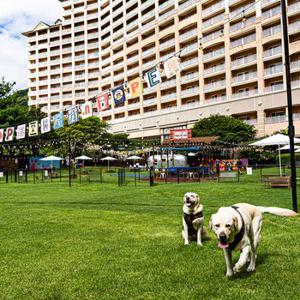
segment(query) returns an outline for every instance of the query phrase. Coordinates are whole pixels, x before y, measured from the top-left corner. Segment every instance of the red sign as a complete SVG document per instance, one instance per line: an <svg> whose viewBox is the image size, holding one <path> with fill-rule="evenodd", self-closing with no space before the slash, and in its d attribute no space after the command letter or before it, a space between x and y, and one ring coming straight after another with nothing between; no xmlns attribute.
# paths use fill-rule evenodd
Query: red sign
<svg viewBox="0 0 300 300"><path fill-rule="evenodd" d="M170 130L170 140L190 140L192 137L192 130L190 129L177 129L175 130Z"/></svg>

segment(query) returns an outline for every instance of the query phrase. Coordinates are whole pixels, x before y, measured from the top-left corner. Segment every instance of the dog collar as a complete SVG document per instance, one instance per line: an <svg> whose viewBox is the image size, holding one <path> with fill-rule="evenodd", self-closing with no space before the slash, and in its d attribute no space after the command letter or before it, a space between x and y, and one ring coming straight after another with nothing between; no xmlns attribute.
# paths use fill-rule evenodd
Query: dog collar
<svg viewBox="0 0 300 300"><path fill-rule="evenodd" d="M238 209L240 207L234 206L231 207L236 210L240 216L242 221L242 227L238 234L236 235L235 236L234 240L231 244L230 242L229 245L228 249L230 250L234 250L239 243L240 243L244 236L245 230L245 224L244 219L242 215Z"/></svg>

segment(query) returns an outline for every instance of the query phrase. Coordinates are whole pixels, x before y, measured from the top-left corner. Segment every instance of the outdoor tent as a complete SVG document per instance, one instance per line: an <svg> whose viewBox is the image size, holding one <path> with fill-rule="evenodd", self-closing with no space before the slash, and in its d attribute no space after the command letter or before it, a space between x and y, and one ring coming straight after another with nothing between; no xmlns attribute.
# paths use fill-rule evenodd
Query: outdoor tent
<svg viewBox="0 0 300 300"><path fill-rule="evenodd" d="M272 136L271 136L256 142L249 145L254 146L258 146L262 147L267 146L271 146L273 145L278 146L279 156L279 160L280 176L282 176L282 170L281 157L281 153L280 146L283 145L289 145L290 139L289 141L289 136L281 134L276 134ZM300 139L298 138L294 138L294 143L300 143Z"/></svg>
<svg viewBox="0 0 300 300"><path fill-rule="evenodd" d="M82 160L83 162L83 168L84 166L84 161L87 160L91 160L93 159L87 156L83 155L82 156L76 157L75 160Z"/></svg>

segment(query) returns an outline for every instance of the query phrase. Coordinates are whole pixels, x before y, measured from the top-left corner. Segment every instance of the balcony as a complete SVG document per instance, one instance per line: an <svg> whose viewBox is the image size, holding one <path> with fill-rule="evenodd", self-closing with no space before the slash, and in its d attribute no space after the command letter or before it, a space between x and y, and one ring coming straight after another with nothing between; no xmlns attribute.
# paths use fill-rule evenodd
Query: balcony
<svg viewBox="0 0 300 300"><path fill-rule="evenodd" d="M160 43L160 50L161 50L173 47L175 46L175 39L171 39L171 40L166 41L162 43Z"/></svg>
<svg viewBox="0 0 300 300"><path fill-rule="evenodd" d="M202 42L205 43L210 41L215 40L223 36L223 29L216 31L209 34L203 36L202 38Z"/></svg>
<svg viewBox="0 0 300 300"><path fill-rule="evenodd" d="M223 96L214 96L208 99L205 99L205 103L218 103L223 102L227 100L226 96L225 95Z"/></svg>
<svg viewBox="0 0 300 300"><path fill-rule="evenodd" d="M274 7L268 10L263 12L262 15L262 19L265 20L267 19L281 14L281 10L280 5L275 7Z"/></svg>
<svg viewBox="0 0 300 300"><path fill-rule="evenodd" d="M187 97L195 95L199 95L199 88L197 87L190 87L192 88L183 89L181 92L181 97Z"/></svg>
<svg viewBox="0 0 300 300"><path fill-rule="evenodd" d="M287 117L284 113L284 115L280 115L267 117L265 119L265 123L268 124L280 123L287 122Z"/></svg>
<svg viewBox="0 0 300 300"><path fill-rule="evenodd" d="M238 99L247 97L256 96L258 94L258 90L256 89L245 89L245 90L235 93L233 93L231 98L234 99Z"/></svg>
<svg viewBox="0 0 300 300"><path fill-rule="evenodd" d="M202 30L203 30L224 20L225 18L225 14L224 13L214 16L211 18L207 20L202 23Z"/></svg>
<svg viewBox="0 0 300 300"><path fill-rule="evenodd" d="M264 57L267 58L278 55L282 53L282 47L280 44L279 46L273 47L268 49L264 51Z"/></svg>
<svg viewBox="0 0 300 300"><path fill-rule="evenodd" d="M191 66L198 65L198 59L197 57L183 62L181 64L181 68L183 69Z"/></svg>
<svg viewBox="0 0 300 300"><path fill-rule="evenodd" d="M246 21L242 21L233 25L230 26L230 31L231 33L234 32L241 30L250 26L250 25L254 25L255 23L256 17L250 17L252 18L247 18Z"/></svg>
<svg viewBox="0 0 300 300"><path fill-rule="evenodd" d="M196 27L195 29L193 29L184 33L179 35L179 38L180 42L184 41L192 37L194 37L198 38L198 32Z"/></svg>
<svg viewBox="0 0 300 300"><path fill-rule="evenodd" d="M225 71L225 64L223 63L221 64L215 65L210 67L210 68L204 70L204 75L209 75L214 74L216 73Z"/></svg>
<svg viewBox="0 0 300 300"><path fill-rule="evenodd" d="M225 8L225 2L223 1L222 1L215 3L215 4L208 7L202 10L202 17L205 17L216 11L220 9Z"/></svg>
<svg viewBox="0 0 300 300"><path fill-rule="evenodd" d="M275 83L270 85L270 86L265 87L265 91L266 93L280 91L284 89L284 85L283 82L278 82L280 83Z"/></svg>
<svg viewBox="0 0 300 300"><path fill-rule="evenodd" d="M257 73L256 71L254 72L245 72L237 75L233 77L232 78L232 82L233 84L238 83L245 83L245 81L249 81L255 79L257 79Z"/></svg>
<svg viewBox="0 0 300 300"><path fill-rule="evenodd" d="M233 41L230 43L231 47L231 48L235 48L240 46L245 45L256 40L256 34L254 33L255 34L251 34L238 39Z"/></svg>
<svg viewBox="0 0 300 300"><path fill-rule="evenodd" d="M164 81L166 82L161 83L160 88L162 89L166 89L172 87L174 87L176 84L176 79L171 79L173 80ZM153 92L153 87L152 90Z"/></svg>
<svg viewBox="0 0 300 300"><path fill-rule="evenodd" d="M195 80L199 80L199 73L197 72L192 72L194 73L190 73L183 76L181 76L180 81L181 83L185 83Z"/></svg>
<svg viewBox="0 0 300 300"><path fill-rule="evenodd" d="M203 60L205 61L209 60L213 58L218 58L224 55L225 53L225 48L221 48L214 50L204 54L203 56Z"/></svg>
<svg viewBox="0 0 300 300"><path fill-rule="evenodd" d="M208 83L210 84L205 84L204 89L205 92L212 90L214 90L221 89L226 87L226 81L224 80L218 80L220 81L215 81Z"/></svg>
<svg viewBox="0 0 300 300"><path fill-rule="evenodd" d="M290 67L291 67L291 71L295 71L300 70L300 59L296 61L292 61Z"/></svg>
<svg viewBox="0 0 300 300"><path fill-rule="evenodd" d="M289 14L291 14L295 12L300 11L300 2L295 2L297 3L294 3L288 6L288 10Z"/></svg>
<svg viewBox="0 0 300 300"><path fill-rule="evenodd" d="M168 101L177 99L177 93L175 92L167 94L161 96L160 100L162 101L160 102L168 102Z"/></svg>
<svg viewBox="0 0 300 300"><path fill-rule="evenodd" d="M253 55L244 56L240 58L236 59L231 62L231 66L232 68L240 66L243 66L253 62L256 62L257 60L257 55L255 54L251 54Z"/></svg>
<svg viewBox="0 0 300 300"><path fill-rule="evenodd" d="M288 29L289 33L298 33L300 29L300 22L298 19L298 21L291 23L288 25Z"/></svg>
<svg viewBox="0 0 300 300"><path fill-rule="evenodd" d="M278 64L276 65L272 65L271 67L265 68L264 73L265 76L275 76L282 73L283 71L283 66L282 64Z"/></svg>
<svg viewBox="0 0 300 300"><path fill-rule="evenodd" d="M281 33L281 28L280 24L273 26L263 30L263 37L267 37L275 35ZM289 31L291 28L292 27L289 27Z"/></svg>

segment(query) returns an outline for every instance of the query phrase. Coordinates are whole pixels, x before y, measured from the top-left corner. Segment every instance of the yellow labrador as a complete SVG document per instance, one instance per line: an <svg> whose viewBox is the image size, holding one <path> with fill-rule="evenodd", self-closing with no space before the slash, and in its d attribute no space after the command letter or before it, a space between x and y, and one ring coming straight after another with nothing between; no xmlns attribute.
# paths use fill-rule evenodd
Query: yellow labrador
<svg viewBox="0 0 300 300"><path fill-rule="evenodd" d="M185 245L188 245L192 241L197 240L197 245L202 246L202 240L206 235L206 231L203 225L204 221L203 213L202 211L203 207L200 203L200 198L198 194L189 192L184 195L183 200L184 204L183 205L183 218L182 216L183 229L182 233Z"/></svg>
<svg viewBox="0 0 300 300"><path fill-rule="evenodd" d="M221 207L216 214L211 215L210 226L219 241L218 246L223 249L227 268L226 276L232 276L236 273L241 271L248 261L250 262L246 271L250 272L255 270L256 262L256 250L261 238L262 214L267 212L275 215L291 217L292 216L297 216L298 214L291 210L274 207L261 207L243 203L237 204L230 207ZM231 254L233 250L240 250L241 253L237 263L233 267Z"/></svg>

